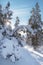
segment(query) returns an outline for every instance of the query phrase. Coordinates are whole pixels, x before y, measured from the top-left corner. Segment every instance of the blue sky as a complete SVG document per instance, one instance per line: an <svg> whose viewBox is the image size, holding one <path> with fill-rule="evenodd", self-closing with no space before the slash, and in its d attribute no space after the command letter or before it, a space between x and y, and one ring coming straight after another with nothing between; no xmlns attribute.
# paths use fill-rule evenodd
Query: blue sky
<svg viewBox="0 0 43 65"><path fill-rule="evenodd" d="M23 25L28 23L28 19L30 18L31 13L30 12L35 5L37 1L38 2L41 10L41 17L43 21L43 0L0 0L0 4L2 4L3 8L5 7L8 1L12 4L11 5L10 7L13 11L13 19L12 20L14 24L16 17L17 15L19 17L21 22L20 21L21 26L23 23Z"/></svg>

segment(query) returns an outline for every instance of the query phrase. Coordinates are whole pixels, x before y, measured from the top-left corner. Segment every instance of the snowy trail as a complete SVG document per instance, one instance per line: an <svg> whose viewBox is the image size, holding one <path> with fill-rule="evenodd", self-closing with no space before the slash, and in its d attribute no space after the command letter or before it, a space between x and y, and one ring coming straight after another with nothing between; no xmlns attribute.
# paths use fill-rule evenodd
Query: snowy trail
<svg viewBox="0 0 43 65"><path fill-rule="evenodd" d="M23 48L22 50L21 48L22 56L20 60L14 63L13 63L7 59L7 60L4 59L0 57L0 65L40 65L36 60L35 58L31 56L30 52L29 52L25 49Z"/></svg>
<svg viewBox="0 0 43 65"><path fill-rule="evenodd" d="M39 52L34 50L32 47L26 46L23 48L27 49L36 60L39 64L40 62L40 65L43 65L43 54L39 53Z"/></svg>
<svg viewBox="0 0 43 65"><path fill-rule="evenodd" d="M43 57L43 54L40 53L31 48L28 47L30 46L26 46L23 48L25 48L29 51L41 57Z"/></svg>

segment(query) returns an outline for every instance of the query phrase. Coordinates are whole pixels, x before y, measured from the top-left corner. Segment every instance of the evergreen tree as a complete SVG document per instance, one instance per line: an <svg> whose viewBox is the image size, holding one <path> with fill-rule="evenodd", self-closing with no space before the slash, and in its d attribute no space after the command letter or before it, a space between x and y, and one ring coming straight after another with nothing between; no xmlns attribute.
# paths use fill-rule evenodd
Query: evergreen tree
<svg viewBox="0 0 43 65"><path fill-rule="evenodd" d="M10 2L8 2L4 10L5 11L4 15L4 19L6 22L10 20L11 19L12 19L11 15L12 17L12 11L10 9Z"/></svg>
<svg viewBox="0 0 43 65"><path fill-rule="evenodd" d="M6 6L3 10L1 5L0 5L0 22L1 24L0 24L0 48L1 48L1 54L3 56L3 58L7 59L7 58L10 59L12 62L14 62L18 60L21 58L21 52L20 52L20 47L19 47L20 46L19 43L21 43L14 36L12 36L13 35L13 31L11 27L10 24L12 24L10 23L11 17L12 16L12 11L10 10L10 3L8 2ZM18 17L16 18L17 20L16 21L17 22L17 26L19 24L19 18ZM9 52L9 50L13 50ZM3 23L3 26L2 26L2 23ZM3 53L3 52L6 52L6 53ZM3 49L5 50L3 51ZM7 52L6 50L8 50ZM15 52L13 53L13 51ZM6 45L6 44L8 44ZM5 23L6 23L6 24ZM9 47L9 48L8 48ZM9 52L9 53L8 52ZM19 53L19 54L18 54Z"/></svg>
<svg viewBox="0 0 43 65"><path fill-rule="evenodd" d="M17 27L18 26L20 21L18 15L16 18L15 27Z"/></svg>
<svg viewBox="0 0 43 65"><path fill-rule="evenodd" d="M35 37L33 34L32 39L32 45L37 46L38 45L39 37L41 30L41 18L40 11L38 3L36 3L35 8L33 8L31 12L32 14L29 20L29 25L30 23L32 30L33 28L33 32L35 33Z"/></svg>
<svg viewBox="0 0 43 65"><path fill-rule="evenodd" d="M9 1L4 9L3 9L1 4L0 6L0 23L4 24L3 25L8 21L8 23L10 19L12 19L11 15L12 17L12 11L10 9L10 3Z"/></svg>
<svg viewBox="0 0 43 65"><path fill-rule="evenodd" d="M11 25L11 21L8 20L11 20L12 12L10 9L10 2L8 2L5 8L2 8L2 5L0 5L0 30L2 33L3 36L6 36L8 29L10 29ZM8 31L10 32L10 30ZM8 34L10 35L10 33ZM2 30L3 31L1 31L1 30ZM7 30L7 31L6 32L6 30Z"/></svg>
<svg viewBox="0 0 43 65"><path fill-rule="evenodd" d="M32 12L32 14L29 20L29 24L31 24L31 27L34 29L35 17L35 8L32 8L31 14Z"/></svg>

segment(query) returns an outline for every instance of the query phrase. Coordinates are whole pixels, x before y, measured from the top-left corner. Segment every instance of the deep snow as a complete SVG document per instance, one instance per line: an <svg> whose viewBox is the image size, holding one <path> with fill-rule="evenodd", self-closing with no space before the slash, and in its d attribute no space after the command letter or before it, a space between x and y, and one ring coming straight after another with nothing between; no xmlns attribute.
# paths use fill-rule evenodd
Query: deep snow
<svg viewBox="0 0 43 65"><path fill-rule="evenodd" d="M6 60L1 57L0 58L0 65L40 65L36 60L35 58L31 56L30 52L28 52L25 48L21 48L22 56L20 60L15 62L16 63L12 63L10 60L6 59Z"/></svg>
<svg viewBox="0 0 43 65"><path fill-rule="evenodd" d="M11 40L8 39L8 38L4 38L4 40L0 42L3 42L2 49L1 51L2 56L0 55L0 65L43 65L43 55L41 53L38 53L38 51L36 51L33 48L26 45L26 43L25 42L21 40L21 42L22 44L25 44L24 47L20 47L20 46L18 47L18 40L16 38L11 38ZM8 58L6 58L8 54L11 54L14 53L14 55L11 56L9 59ZM20 59L16 61L15 61L15 56ZM13 47L15 47L13 48ZM41 50L42 51L42 49ZM16 55L14 56L14 55Z"/></svg>

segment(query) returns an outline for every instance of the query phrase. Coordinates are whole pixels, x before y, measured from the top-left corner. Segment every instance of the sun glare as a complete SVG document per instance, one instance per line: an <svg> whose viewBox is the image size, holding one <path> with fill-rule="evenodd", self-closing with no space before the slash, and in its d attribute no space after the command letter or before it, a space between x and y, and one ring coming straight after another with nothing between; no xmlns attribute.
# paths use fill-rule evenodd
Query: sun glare
<svg viewBox="0 0 43 65"><path fill-rule="evenodd" d="M8 22L5 24L10 25L10 23Z"/></svg>
<svg viewBox="0 0 43 65"><path fill-rule="evenodd" d="M12 31L15 27L15 26L11 24Z"/></svg>

